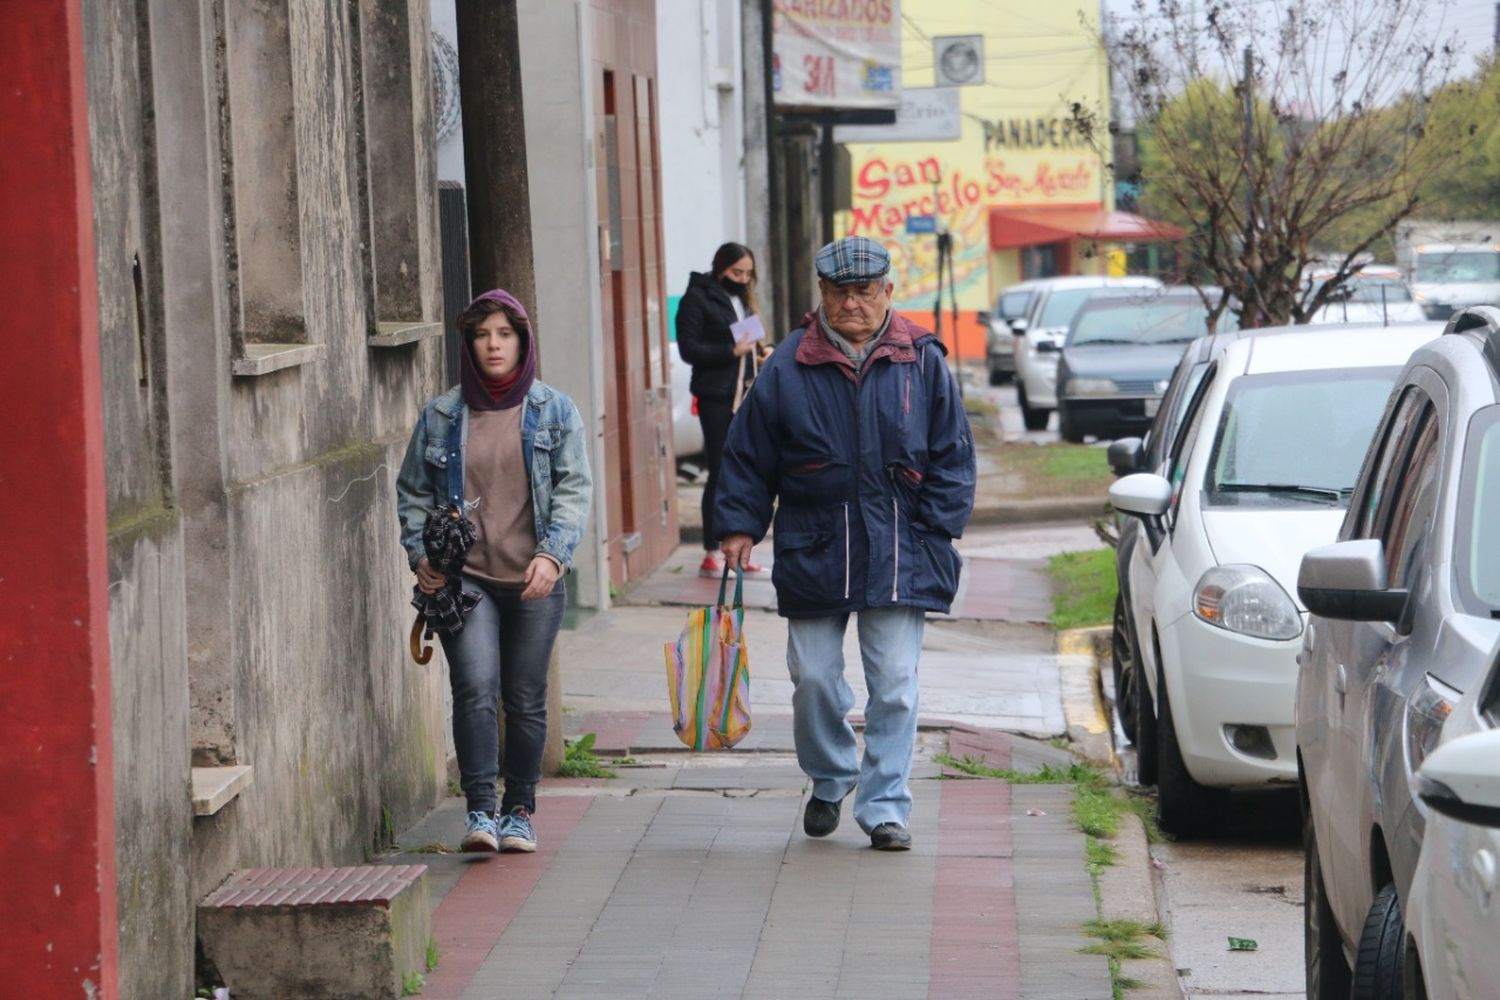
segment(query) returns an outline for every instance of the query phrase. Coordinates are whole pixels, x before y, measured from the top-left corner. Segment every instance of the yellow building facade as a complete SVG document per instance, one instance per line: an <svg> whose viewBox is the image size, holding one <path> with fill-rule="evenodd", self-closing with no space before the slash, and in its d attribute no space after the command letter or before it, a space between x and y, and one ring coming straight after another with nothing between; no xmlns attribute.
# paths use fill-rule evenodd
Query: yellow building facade
<svg viewBox="0 0 1500 1000"><path fill-rule="evenodd" d="M965 360L983 357L983 334L975 315L992 307L1001 288L1028 277L1104 273L1113 244L1107 237L1128 230L1132 216L1115 213L1109 128L1109 69L1100 29L1098 5L1061 0L1054 5L1033 0L903 0L903 88L932 88L939 58L955 59L951 44L942 41L953 36L981 36L982 56L974 46L959 46L956 61L943 63L949 79L974 78L982 68L982 81L959 86L960 134L956 139L847 144L852 166L851 210L839 213L840 234L866 234L891 248L897 307L929 327L937 293L937 236L908 230L908 218L932 216L953 235L953 291L961 314L959 352ZM945 340L953 345L946 293L944 307Z"/></svg>

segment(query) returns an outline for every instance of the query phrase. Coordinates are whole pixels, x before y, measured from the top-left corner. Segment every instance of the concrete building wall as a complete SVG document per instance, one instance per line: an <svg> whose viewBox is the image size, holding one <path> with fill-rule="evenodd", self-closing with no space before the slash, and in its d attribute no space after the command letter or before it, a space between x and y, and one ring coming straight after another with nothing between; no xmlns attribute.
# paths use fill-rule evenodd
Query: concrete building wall
<svg viewBox="0 0 1500 1000"><path fill-rule="evenodd" d="M600 246L594 170L598 154L592 138L593 92L585 86L586 46L592 32L591 6L581 0L519 0L518 10L523 78L547 81L547 86L527 86L523 92L526 126L538 317L545 317L540 354L541 378L571 396L591 437L590 461L597 487L591 528L575 551L576 583L574 598L583 607L607 607L609 600L610 574L603 540L609 535L603 489L608 480L609 458L604 449L604 360L601 349Z"/></svg>
<svg viewBox="0 0 1500 1000"><path fill-rule="evenodd" d="M673 317L692 271L708 271L715 249L727 240L749 244L746 215L745 134L739 0L702 0L673 9L673 16L657 19L657 50L668 57L658 60L662 131L663 218L668 316ZM752 245L758 256L764 256L767 247Z"/></svg>
<svg viewBox="0 0 1500 1000"><path fill-rule="evenodd" d="M356 4L265 4L244 0L208 5L103 0L85 6L106 449L122 996L187 996L192 992L194 902L237 866L355 863L436 801L445 784L441 661L419 668L406 656L410 579L397 538L392 480L420 405L443 388L440 338L395 346L377 334L435 323L439 306L429 16L425 0L361 0ZM193 765L253 767L252 784L214 816L193 818L190 774ZM292 322L268 328L254 275L259 254L270 254L284 279L273 302ZM282 59L289 68L289 87L238 88L235 67ZM290 227L253 230L240 215L277 196L294 200ZM293 166L295 182L235 167L249 153Z"/></svg>

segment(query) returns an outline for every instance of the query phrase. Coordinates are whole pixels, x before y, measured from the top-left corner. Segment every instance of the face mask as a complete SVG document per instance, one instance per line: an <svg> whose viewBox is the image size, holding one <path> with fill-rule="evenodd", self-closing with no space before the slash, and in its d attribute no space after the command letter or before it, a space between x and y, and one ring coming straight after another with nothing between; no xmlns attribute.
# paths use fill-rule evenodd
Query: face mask
<svg viewBox="0 0 1500 1000"><path fill-rule="evenodd" d="M732 294L739 295L743 295L746 291L748 287L747 283L734 281L726 276L721 276L718 280L723 287Z"/></svg>

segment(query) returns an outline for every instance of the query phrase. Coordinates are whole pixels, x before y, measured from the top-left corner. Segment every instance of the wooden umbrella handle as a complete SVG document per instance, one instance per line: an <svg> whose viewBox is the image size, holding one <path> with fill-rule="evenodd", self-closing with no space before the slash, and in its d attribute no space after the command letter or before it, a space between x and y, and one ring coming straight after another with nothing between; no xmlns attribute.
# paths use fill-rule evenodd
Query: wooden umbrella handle
<svg viewBox="0 0 1500 1000"><path fill-rule="evenodd" d="M431 661L433 653L432 645L423 645L423 633L425 625L423 617L419 612L414 621L410 634L410 650L412 657L417 664L424 665Z"/></svg>

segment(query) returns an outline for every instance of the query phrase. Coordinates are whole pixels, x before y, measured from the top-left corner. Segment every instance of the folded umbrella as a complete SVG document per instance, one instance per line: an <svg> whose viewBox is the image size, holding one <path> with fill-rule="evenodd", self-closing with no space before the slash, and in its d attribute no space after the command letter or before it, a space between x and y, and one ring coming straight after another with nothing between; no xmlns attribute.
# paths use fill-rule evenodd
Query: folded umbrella
<svg viewBox="0 0 1500 1000"><path fill-rule="evenodd" d="M436 633L455 635L462 631L465 617L482 598L482 593L462 588L461 571L477 535L475 525L456 504L442 504L429 514L423 529L423 540L429 565L447 578L446 584L435 593L429 594L414 586L412 605L419 613L413 626L411 639L412 655L420 665L431 659L431 646L419 649L419 637L429 639Z"/></svg>

